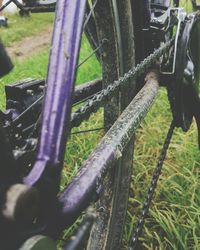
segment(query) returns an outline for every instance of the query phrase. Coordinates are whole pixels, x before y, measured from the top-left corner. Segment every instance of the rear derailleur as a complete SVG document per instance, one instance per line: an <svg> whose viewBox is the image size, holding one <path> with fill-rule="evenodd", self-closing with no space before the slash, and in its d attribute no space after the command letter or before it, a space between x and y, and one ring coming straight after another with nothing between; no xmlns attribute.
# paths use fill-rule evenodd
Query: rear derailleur
<svg viewBox="0 0 200 250"><path fill-rule="evenodd" d="M173 49L169 50L161 59L160 63L161 80L161 84L167 87L169 99L172 111L173 117L176 127L180 127L184 132L188 131L191 125L193 118L195 118L198 130L199 140L199 147L200 145L200 100L199 96L200 90L200 12L190 13L192 14L186 14L182 8L169 8L164 11L156 6L153 5L154 10L151 19L149 31L151 35L153 48L158 48L161 44L166 42L175 35L174 39L175 41Z"/></svg>

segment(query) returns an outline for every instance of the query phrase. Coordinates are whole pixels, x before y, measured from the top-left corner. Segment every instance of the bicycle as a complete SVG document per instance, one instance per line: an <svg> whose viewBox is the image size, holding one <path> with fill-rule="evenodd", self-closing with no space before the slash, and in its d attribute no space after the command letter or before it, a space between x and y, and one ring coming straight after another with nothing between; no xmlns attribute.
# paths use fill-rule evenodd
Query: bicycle
<svg viewBox="0 0 200 250"><path fill-rule="evenodd" d="M33 0L24 0L22 4L17 0L10 0L0 8L0 10L2 10L8 6L9 4L13 2L20 10L19 13L20 15L25 16L29 15L29 12L36 13L54 12L55 11L56 1L57 0L37 0L39 1ZM175 7L179 7L180 3L181 3L184 8L186 7L190 9L190 7L188 7L189 3L191 2L193 10L199 10L200 8L200 3L196 0L174 0L170 3ZM166 4L168 4L170 0L165 3Z"/></svg>
<svg viewBox="0 0 200 250"><path fill-rule="evenodd" d="M136 70L131 71L118 81L106 88L107 84L114 81L133 67L134 59L132 9L134 16L134 24L144 25L142 29L137 30L137 38L141 37L145 45L141 47L136 41L136 52L141 51L142 55L138 53L136 59L137 63L161 44L158 35L146 29L151 22L153 30L167 28L167 34L173 28L174 24L186 25L190 36L191 28L195 27L190 19L188 27L183 19L176 15L183 12L169 11L169 7L160 5L155 11L157 18L152 19L147 8L146 20L140 20L141 15L136 15L134 8L138 10L143 7L141 2L135 1L131 7L130 1L118 2L112 2L104 1L98 2L94 10L94 14L86 25L86 32L99 58L97 51L103 48L104 52L100 60L103 64L103 81L104 89L89 102L85 109L80 109L74 114L70 126L69 121L71 97L80 42L81 30L84 18L84 4L87 4L87 17L93 8L87 1L68 1L68 6L63 7L64 2L58 2L52 49L47 80L48 85L44 105L43 118L37 160L30 172L23 180L24 185L18 185L22 176L27 174L23 172L27 165L32 164L37 143L38 129L40 122L40 110L43 94L40 90L44 83L40 81L21 83L7 88L7 95L10 100L9 104L10 114L2 114L2 135L9 134L10 144L7 139L2 137L9 153L5 152L4 161L11 162L10 171L14 171L13 166L14 159L10 148L14 147L15 159L18 165L23 164L13 180L6 175L2 182L7 180L2 189L2 193L8 197L6 203L8 209L5 208L0 218L6 229L2 238L5 248L20 246L25 240L29 241L31 236L38 234L46 234L56 239L59 233L67 226L73 223L77 217L91 202L99 198L102 202L97 210L99 214L103 213L102 217L98 216L89 241L89 249L105 248L110 249L117 249L121 240L122 230L127 202L133 146L133 142L128 143L133 136L136 127L141 117L133 118L129 117L131 124L128 136L126 130L121 128L124 123L123 118L134 114L136 110L140 111L141 101L145 104L142 108L144 115L155 97L158 87L157 80L153 74L153 79L146 78L153 90L147 99L144 98L144 92L150 91L151 87L144 87L134 100L111 129L75 179L65 190L57 200L61 167L63 160L65 138L71 126L76 126L92 112L96 110L99 102L110 100L111 93L117 93L120 87L123 98L119 104L119 96L106 104L105 119L106 130L110 127L142 86L133 86L128 83L125 90L120 85L130 80L136 73L140 76L144 74L145 63ZM193 115L197 117L197 113L188 108L188 103L184 101L183 95L180 103L180 90L185 89L182 85L184 67L177 79L180 83L177 89L169 89L169 93L175 94L171 99L172 109L175 101L177 106L176 125L187 131ZM111 163L115 162L118 158L123 165L125 173L122 175L120 167L115 175L122 179L122 183L113 184L117 187L114 192L117 196L111 201L112 197L107 197L113 185L111 182L113 174L110 169L111 179L107 179L105 184L102 180ZM173 69L177 70L177 65L170 49L170 57L163 58L161 70L165 76L173 73ZM162 42L168 42L161 49L157 49L156 60L151 59L148 67L153 66L158 58L172 45L172 41L163 36ZM61 65L57 70L66 72L65 64L71 65L66 78L64 73L60 73L60 87L55 88L54 75L56 65ZM95 85L89 86L90 90L84 98L101 88L102 81L95 81ZM35 200L35 205L38 199L37 190L40 194L39 216L35 207L27 201L31 198ZM196 92L189 82L194 82L189 73L187 81L192 96L196 96ZM64 40L63 36L63 30L67 31L69 41L73 38L74 46ZM152 35L153 44L147 47L144 37ZM75 29L63 22L67 13L70 18L67 22L77 25ZM67 92L63 91L63 80L70 81ZM58 115L59 106L65 107L67 115L62 113ZM85 221L89 228L93 219L90 215ZM10 206L10 198L16 195L14 207ZM101 193L103 185L108 187L104 198ZM110 204L107 199L113 203L112 215L108 215ZM52 98L60 98L56 103L57 107L52 105ZM77 237L77 242L72 240L72 244L79 244L83 237ZM29 210L23 214L19 211L26 206ZM8 230L13 242L7 242ZM96 169L88 169L92 161ZM77 97L81 99L81 91L77 90ZM34 123L32 115L33 109L36 115ZM22 230L16 230L23 221ZM48 244L52 245L47 238L42 238ZM184 60L191 65L190 58L186 60L184 55ZM107 10L104 20L100 17ZM181 41L188 46L188 39ZM17 90L23 98L20 102ZM30 99L27 95L31 91L33 95ZM72 65L70 54L73 49ZM115 144L108 143L112 138ZM92 101L97 107L90 106ZM42 239L37 237L36 244ZM68 129L64 129L66 123L68 123ZM118 32L115 37L115 28ZM195 61L198 66L198 57ZM128 95L127 86L130 86ZM86 179L89 186L85 185ZM66 13L61 15L64 9ZM11 123L15 127L9 127ZM61 129L57 132L57 126ZM18 135L16 139L16 128ZM8 186L10 191L6 192ZM15 104L18 99L18 106ZM184 29L188 36L188 31ZM67 48L62 47L67 44Z"/></svg>

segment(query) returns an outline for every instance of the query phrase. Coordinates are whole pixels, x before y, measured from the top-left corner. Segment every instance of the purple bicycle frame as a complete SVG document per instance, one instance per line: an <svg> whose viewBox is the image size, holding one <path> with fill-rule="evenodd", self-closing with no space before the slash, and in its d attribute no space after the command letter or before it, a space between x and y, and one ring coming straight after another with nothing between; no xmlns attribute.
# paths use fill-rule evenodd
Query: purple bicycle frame
<svg viewBox="0 0 200 250"><path fill-rule="evenodd" d="M62 168L66 142L67 138L67 133L69 132L71 107L74 88L75 75L80 46L81 36L86 4L86 0L57 0L56 12L50 57L47 79L47 87L45 95L42 117L41 133L39 139L39 144L38 151L35 163L30 173L24 180L25 183L32 186L36 186L42 178L44 180L41 188L45 186L45 179L53 172L58 179ZM58 189L59 184L59 180L56 188Z"/></svg>

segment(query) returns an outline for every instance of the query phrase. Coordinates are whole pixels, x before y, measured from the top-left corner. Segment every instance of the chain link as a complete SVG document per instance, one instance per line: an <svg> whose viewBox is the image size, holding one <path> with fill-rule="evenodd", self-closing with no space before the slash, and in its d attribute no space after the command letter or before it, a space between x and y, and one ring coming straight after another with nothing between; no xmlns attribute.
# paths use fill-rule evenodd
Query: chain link
<svg viewBox="0 0 200 250"><path fill-rule="evenodd" d="M163 165L169 146L175 128L175 124L174 121L172 121L168 132L162 149L157 163L156 167L154 171L149 189L147 194L146 199L143 205L143 207L141 211L140 217L130 242L129 250L135 250L137 246L138 240L139 237L143 228L144 222L149 210L152 200L155 190L157 186L157 183L161 173Z"/></svg>
<svg viewBox="0 0 200 250"><path fill-rule="evenodd" d="M164 162L172 137L174 130L176 126L176 106L174 94L174 86L170 84L167 86L168 98L170 103L172 114L173 114L173 118L164 143L156 166L153 174L149 189L148 190L143 207L140 213L140 217L139 218L135 229L133 233L130 241L129 250L133 250L137 249L138 240L141 234L145 220L152 202L153 196L155 192L159 178L160 177ZM179 38L180 38L184 27L182 23L179 34Z"/></svg>
<svg viewBox="0 0 200 250"><path fill-rule="evenodd" d="M146 58L132 70L129 70L127 74L126 72L123 77L121 77L116 81L108 86L108 87L104 89L87 101L85 105L76 110L76 112L72 114L71 121L71 127L77 127L81 124L83 120L85 120L89 118L91 114L97 112L97 110L107 102L118 92L121 87L125 87L127 83L130 79L136 78L140 76L146 72L153 64L155 64L158 59L166 52L167 52L172 45L174 41L174 38L173 38L167 42L158 49L153 52L155 53L153 53Z"/></svg>
<svg viewBox="0 0 200 250"><path fill-rule="evenodd" d="M150 55L146 58L132 70L130 70L116 81L108 86L108 87L104 89L87 101L85 105L79 108L76 112L72 114L71 121L71 127L78 127L82 121L89 118L92 113L94 113L102 106L107 102L118 92L120 88L125 87L128 81L132 79L136 78L147 72L149 68L153 66L162 55L168 51L174 42L174 38L173 38L167 42L158 49L157 49ZM130 242L129 250L134 250L143 227L145 219L150 207L152 200L162 168L173 133L175 126L173 120L169 130L159 158L158 162L153 175L150 187L147 194L146 200L143 206L139 220Z"/></svg>

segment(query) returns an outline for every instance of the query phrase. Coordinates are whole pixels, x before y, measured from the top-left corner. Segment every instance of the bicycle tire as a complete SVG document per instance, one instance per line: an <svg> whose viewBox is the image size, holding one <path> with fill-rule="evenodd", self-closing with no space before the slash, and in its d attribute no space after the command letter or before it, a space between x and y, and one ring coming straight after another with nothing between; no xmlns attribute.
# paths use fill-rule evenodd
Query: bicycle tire
<svg viewBox="0 0 200 250"><path fill-rule="evenodd" d="M131 177L134 142L134 136L133 136L122 157L110 171L104 183L105 189L97 205L98 216L90 236L87 248L91 250L110 249L120 249L122 240L129 194L129 189ZM135 4L134 6L137 10L136 1L125 0L127 1L106 1L104 0L99 2L98 6L96 7L95 14L99 39L100 40L107 38L109 42L104 50L102 60L101 58L103 69L103 82L104 86L113 81L133 67L135 63L136 57L134 47L134 28L131 4ZM105 108L104 118L106 126L114 122L133 97L135 93L136 83L131 83L129 89L129 91L125 90L120 91L123 97L120 101L120 96L115 97ZM104 17L102 20L102 15L104 12ZM116 27L116 23L118 23L118 27ZM116 31L120 33L115 34ZM105 14L105 9L107 10Z"/></svg>

